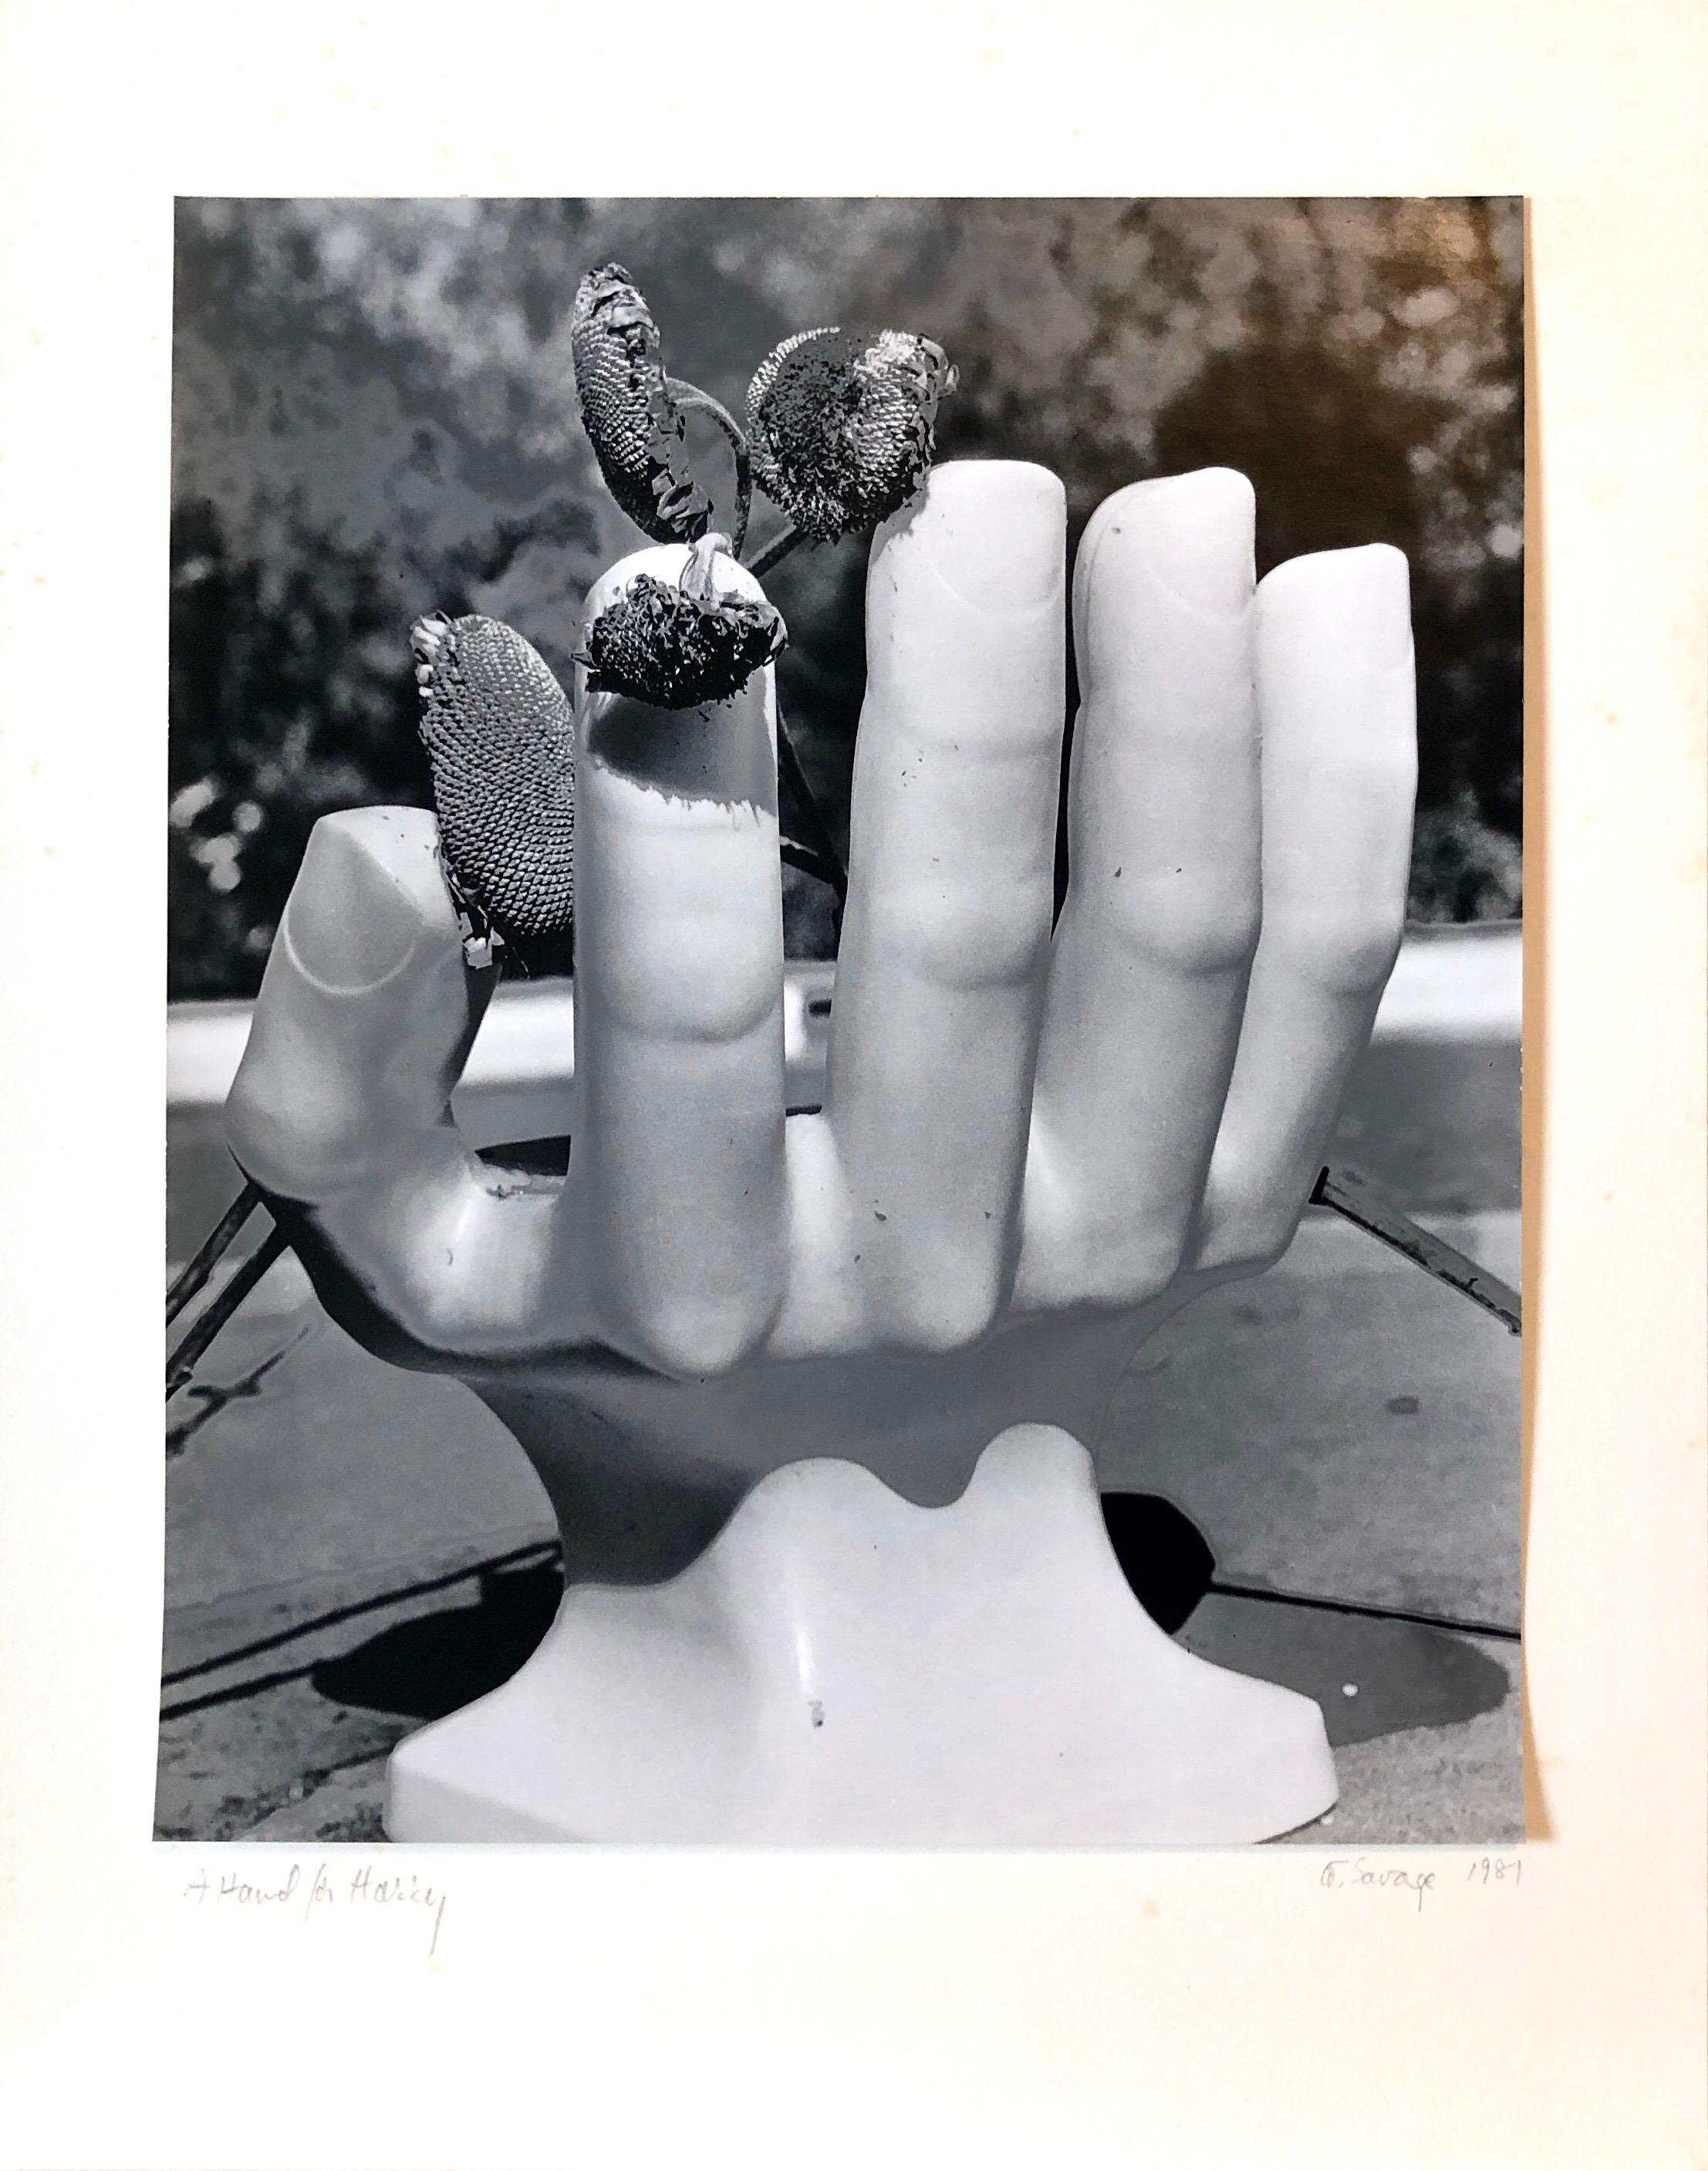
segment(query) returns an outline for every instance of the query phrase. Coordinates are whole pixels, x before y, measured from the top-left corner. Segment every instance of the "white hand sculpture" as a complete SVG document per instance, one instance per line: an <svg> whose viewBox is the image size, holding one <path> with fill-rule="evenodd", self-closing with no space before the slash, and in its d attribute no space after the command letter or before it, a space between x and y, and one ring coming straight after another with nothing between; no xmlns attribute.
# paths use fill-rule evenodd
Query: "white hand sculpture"
<svg viewBox="0 0 1708 2171"><path fill-rule="evenodd" d="M1139 1342L1195 1293L1278 1258L1302 1215L1346 1080L1367 1039L1401 933L1416 773L1406 564L1384 545L1294 560L1254 587L1251 489L1225 469L1134 485L1100 508L1079 552L1072 610L1083 689L1069 782L1070 887L1051 930L1064 668L1064 495L1036 466L947 464L874 542L846 909L822 1112L784 1118L782 941L772 673L715 709L665 713L608 694L578 698L575 1122L567 1178L517 1177L466 1150L447 1107L495 975L466 968L428 815L372 809L319 825L276 942L228 1118L237 1158L272 1199L330 1313L383 1357L460 1375L511 1429L538 1469L562 1525L569 1592L545 1646L507 1687L406 1743L394 1760L389 1826L398 1836L1215 1841L1258 1837L1320 1814L1335 1791L1319 1714L1304 1698L1206 1666L1163 1637L1131 1597L1105 1542L1085 1447ZM662 547L613 570L587 608L642 566L674 577L684 552Z"/></svg>

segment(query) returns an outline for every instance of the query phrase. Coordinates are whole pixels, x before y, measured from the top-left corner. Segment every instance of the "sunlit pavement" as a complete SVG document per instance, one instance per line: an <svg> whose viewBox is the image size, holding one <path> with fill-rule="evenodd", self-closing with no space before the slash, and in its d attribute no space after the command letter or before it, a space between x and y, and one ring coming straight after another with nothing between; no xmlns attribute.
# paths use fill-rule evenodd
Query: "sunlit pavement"
<svg viewBox="0 0 1708 2171"><path fill-rule="evenodd" d="M1334 1742L1342 1795L1331 1818L1294 1837L1313 1843L1492 1842L1520 1836L1518 1343L1495 1321L1340 1220L1314 1211L1287 1257L1266 1276L1205 1298L1146 1344L1116 1394L1097 1445L1105 1493L1160 1496L1188 1517L1213 1555L1213 1583L1179 1632L1202 1655L1315 1695ZM403 1733L503 1679L543 1631L554 1594L545 1496L497 1420L455 1381L396 1372L361 1351L321 1313L293 1261L270 1273L169 1411L163 1712L157 1827L161 1837L378 1838L385 1755ZM1516 941L1506 930L1424 941L1397 1010L1351 1098L1338 1149L1482 1264L1517 1284ZM175 1252L217 1214L225 1184L211 1110L186 1094L174 1126ZM518 1076L485 1089L492 1133L549 1130L550 1083L528 1073L523 1034ZM796 1035L811 1035L814 978L796 976Z"/></svg>

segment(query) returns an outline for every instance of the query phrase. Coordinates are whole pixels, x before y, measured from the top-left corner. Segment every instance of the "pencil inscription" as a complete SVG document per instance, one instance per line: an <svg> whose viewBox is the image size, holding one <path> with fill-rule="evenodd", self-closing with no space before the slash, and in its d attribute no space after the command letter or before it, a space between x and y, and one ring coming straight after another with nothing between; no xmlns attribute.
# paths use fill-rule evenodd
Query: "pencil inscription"
<svg viewBox="0 0 1708 2171"><path fill-rule="evenodd" d="M431 1925L426 1957L435 1956L446 1906L447 1891L414 1873L377 1873L372 1863L362 1863L350 1873L333 1872L324 1860L309 1876L295 1863L278 1879L249 1878L235 1870L211 1876L203 1868L183 1886L182 1899L201 1907L211 1904L217 1911L263 1914L292 1911L305 1923L331 1909L390 1914L415 1909Z"/></svg>
<svg viewBox="0 0 1708 2171"><path fill-rule="evenodd" d="M1523 1864L1518 1857L1479 1856L1462 1868L1458 1863L1426 1869L1363 1855L1331 1857L1323 1863L1317 1880L1323 1890L1402 1892L1414 1895L1417 1911L1422 1911L1426 1897L1437 1895L1452 1884L1483 1886L1507 1885L1515 1888L1521 1883Z"/></svg>

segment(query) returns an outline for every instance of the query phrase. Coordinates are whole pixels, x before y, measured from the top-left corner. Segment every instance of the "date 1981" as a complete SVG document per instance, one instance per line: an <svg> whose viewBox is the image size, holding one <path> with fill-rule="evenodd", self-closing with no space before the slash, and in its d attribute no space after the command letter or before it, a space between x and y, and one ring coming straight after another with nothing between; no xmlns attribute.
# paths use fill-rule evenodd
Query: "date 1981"
<svg viewBox="0 0 1708 2171"><path fill-rule="evenodd" d="M1519 1885L1523 1865L1518 1857L1483 1855L1470 1861L1461 1879L1436 1868L1423 1869L1386 1863L1367 1857L1333 1857L1324 1863L1318 1879L1322 1889L1401 1891L1414 1895L1418 1912L1422 1912L1426 1897L1441 1892L1449 1881L1480 1885Z"/></svg>

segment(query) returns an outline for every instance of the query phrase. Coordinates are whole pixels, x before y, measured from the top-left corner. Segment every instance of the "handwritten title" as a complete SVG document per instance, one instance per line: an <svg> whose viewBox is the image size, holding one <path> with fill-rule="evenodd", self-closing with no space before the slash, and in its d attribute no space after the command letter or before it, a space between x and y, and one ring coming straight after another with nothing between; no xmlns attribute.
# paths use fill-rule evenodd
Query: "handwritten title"
<svg viewBox="0 0 1708 2171"><path fill-rule="evenodd" d="M183 1898L200 1906L211 1906L222 1911L288 1912L297 1908L306 1922L321 1912L339 1909L397 1915L412 1909L431 1925L427 1957L436 1954L447 1895L415 1873L377 1873L371 1863L363 1863L350 1873L334 1874L324 1860L309 1876L295 1863L276 1884L254 1880L234 1871L210 1877L204 1868L184 1887Z"/></svg>

